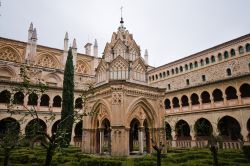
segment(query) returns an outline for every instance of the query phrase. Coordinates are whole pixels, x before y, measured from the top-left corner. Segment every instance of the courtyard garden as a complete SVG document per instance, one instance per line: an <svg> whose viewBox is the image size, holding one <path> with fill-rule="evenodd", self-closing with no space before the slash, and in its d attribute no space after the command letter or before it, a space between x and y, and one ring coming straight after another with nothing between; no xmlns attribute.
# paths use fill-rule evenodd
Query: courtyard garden
<svg viewBox="0 0 250 166"><path fill-rule="evenodd" d="M53 158L51 165L56 166L156 166L156 158L155 154L142 156L120 157L101 156L93 155L89 155L83 154L79 148L73 147L68 147L60 151L56 151ZM209 166L213 165L212 155L208 149L169 149L168 154L163 154L162 159L162 166ZM30 148L28 147L19 147L12 151L9 165L14 166L42 166L45 160L46 152L43 148L39 147ZM218 157L220 166L250 166L250 160L244 154L242 150L219 150ZM2 166L3 160L3 149L0 149L0 163Z"/></svg>

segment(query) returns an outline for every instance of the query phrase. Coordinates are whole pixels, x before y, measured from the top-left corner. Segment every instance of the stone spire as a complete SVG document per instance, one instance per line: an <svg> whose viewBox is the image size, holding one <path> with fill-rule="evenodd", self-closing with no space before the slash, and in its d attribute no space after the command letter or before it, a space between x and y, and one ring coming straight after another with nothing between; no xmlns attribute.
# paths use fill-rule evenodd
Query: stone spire
<svg viewBox="0 0 250 166"><path fill-rule="evenodd" d="M37 33L36 28L34 28L31 39L35 41L37 40Z"/></svg>
<svg viewBox="0 0 250 166"><path fill-rule="evenodd" d="M73 49L77 49L76 39L74 38L72 47Z"/></svg>
<svg viewBox="0 0 250 166"><path fill-rule="evenodd" d="M73 65L75 66L76 65L77 51L77 47L76 40L74 37L72 47L73 61Z"/></svg>
<svg viewBox="0 0 250 166"><path fill-rule="evenodd" d="M64 68L66 61L68 53L68 46L69 42L68 44L69 39L68 36L68 32L65 33L64 42L64 49L63 53L62 62L61 61L62 65L63 69Z"/></svg>
<svg viewBox="0 0 250 166"><path fill-rule="evenodd" d="M119 26L118 30L123 30L124 31L126 29L123 24L124 24L123 18L122 13L123 15L123 7L121 5L120 11L121 9L121 14L120 27Z"/></svg>
<svg viewBox="0 0 250 166"><path fill-rule="evenodd" d="M28 32L28 41L30 44L31 40L31 39L33 31L33 23L31 21L30 26Z"/></svg>
<svg viewBox="0 0 250 166"><path fill-rule="evenodd" d="M146 48L145 52L144 57L145 64L148 64L148 50Z"/></svg>
<svg viewBox="0 0 250 166"><path fill-rule="evenodd" d="M98 44L96 39L95 38L94 45L94 56L97 57L98 55Z"/></svg>

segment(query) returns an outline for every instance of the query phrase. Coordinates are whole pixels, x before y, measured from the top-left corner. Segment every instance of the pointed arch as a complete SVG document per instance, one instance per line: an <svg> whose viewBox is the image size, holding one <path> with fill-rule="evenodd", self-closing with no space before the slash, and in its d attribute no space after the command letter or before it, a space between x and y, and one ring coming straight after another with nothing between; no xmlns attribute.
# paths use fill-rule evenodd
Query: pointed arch
<svg viewBox="0 0 250 166"><path fill-rule="evenodd" d="M145 115L146 116L141 118L148 119L149 126L152 127L156 127L156 122L158 118L158 114L156 112L153 107L145 98L141 97L141 98L136 99L132 102L131 103L128 107L126 114L126 124L128 128L129 126L129 124L133 118L138 117L136 114L137 114L138 108L142 108L143 112L142 113L142 117L144 112Z"/></svg>
<svg viewBox="0 0 250 166"><path fill-rule="evenodd" d="M93 111L95 112L94 116L91 117L91 124L92 128L96 128L100 126L97 125L99 125L99 121L101 121L106 118L109 119L110 119L111 112L110 111L111 109L108 103L108 102L103 99L100 99L93 105L92 110Z"/></svg>
<svg viewBox="0 0 250 166"><path fill-rule="evenodd" d="M78 59L76 63L75 71L76 73L85 74L90 74L91 68L87 61L82 59Z"/></svg>
<svg viewBox="0 0 250 166"><path fill-rule="evenodd" d="M59 61L55 56L48 53L43 53L39 55L38 56L38 57L36 61L36 65L50 68L60 68L60 63Z"/></svg>
<svg viewBox="0 0 250 166"><path fill-rule="evenodd" d="M0 66L0 79L3 80L11 80L11 78L13 78L17 76L17 75L13 68L9 66Z"/></svg>
<svg viewBox="0 0 250 166"><path fill-rule="evenodd" d="M0 48L0 59L3 60L17 62L22 62L22 59L19 52L14 47L10 46L4 46Z"/></svg>

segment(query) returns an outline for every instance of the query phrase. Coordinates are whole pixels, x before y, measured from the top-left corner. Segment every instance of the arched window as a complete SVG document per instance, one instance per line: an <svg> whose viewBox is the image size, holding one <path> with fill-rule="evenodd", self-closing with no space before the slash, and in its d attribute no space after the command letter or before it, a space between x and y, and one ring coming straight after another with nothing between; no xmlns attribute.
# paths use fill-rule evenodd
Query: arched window
<svg viewBox="0 0 250 166"><path fill-rule="evenodd" d="M193 63L191 63L189 64L190 70L193 69Z"/></svg>
<svg viewBox="0 0 250 166"><path fill-rule="evenodd" d="M195 123L194 128L196 135L197 139L201 139L203 138L204 140L204 136L207 140L209 136L211 136L213 130L212 127L211 123L206 119L205 118L202 118L198 119Z"/></svg>
<svg viewBox="0 0 250 166"><path fill-rule="evenodd" d="M0 95L0 103L10 103L10 99L11 95L9 91L7 90L5 90L1 92Z"/></svg>
<svg viewBox="0 0 250 166"><path fill-rule="evenodd" d="M151 82L151 76L149 76L149 82Z"/></svg>
<svg viewBox="0 0 250 166"><path fill-rule="evenodd" d="M188 97L185 95L184 94L181 98L182 106L189 106L189 104Z"/></svg>
<svg viewBox="0 0 250 166"><path fill-rule="evenodd" d="M165 122L165 128L166 136L166 140L171 140L172 138L171 134L172 132L171 125L170 127L169 123Z"/></svg>
<svg viewBox="0 0 250 166"><path fill-rule="evenodd" d="M201 66L204 66L204 60L202 58L200 61Z"/></svg>
<svg viewBox="0 0 250 166"><path fill-rule="evenodd" d="M214 63L215 61L215 56L211 56L211 62Z"/></svg>
<svg viewBox="0 0 250 166"><path fill-rule="evenodd" d="M196 60L194 63L194 67L197 68L198 66L198 62Z"/></svg>
<svg viewBox="0 0 250 166"><path fill-rule="evenodd" d="M174 69L172 69L172 75L174 75Z"/></svg>
<svg viewBox="0 0 250 166"><path fill-rule="evenodd" d="M227 51L225 51L224 54L224 59L226 59L230 56L229 55Z"/></svg>
<svg viewBox="0 0 250 166"><path fill-rule="evenodd" d="M235 99L239 98L237 96L237 92L235 88L231 86L230 86L228 87L227 87L225 92L227 97L227 100Z"/></svg>
<svg viewBox="0 0 250 166"><path fill-rule="evenodd" d="M211 102L210 98L210 94L206 91L203 91L201 95L202 103L210 103Z"/></svg>
<svg viewBox="0 0 250 166"><path fill-rule="evenodd" d="M206 64L209 64L209 59L208 56L205 60Z"/></svg>
<svg viewBox="0 0 250 166"><path fill-rule="evenodd" d="M167 70L167 76L171 75L170 74L169 70Z"/></svg>
<svg viewBox="0 0 250 166"><path fill-rule="evenodd" d="M37 94L33 93L31 93L28 98L28 105L37 105L38 98Z"/></svg>
<svg viewBox="0 0 250 166"><path fill-rule="evenodd" d="M162 78L162 73L159 74L160 78Z"/></svg>
<svg viewBox="0 0 250 166"><path fill-rule="evenodd" d="M61 107L61 104L62 100L60 96L55 96L53 100L53 107Z"/></svg>
<svg viewBox="0 0 250 166"><path fill-rule="evenodd" d="M250 44L248 42L246 45L246 52L250 52Z"/></svg>
<svg viewBox="0 0 250 166"><path fill-rule="evenodd" d="M177 140L184 140L191 139L190 134L190 128L187 122L183 120L179 120L176 124L175 129L177 135L175 136L177 136Z"/></svg>
<svg viewBox="0 0 250 166"><path fill-rule="evenodd" d="M180 66L180 72L183 72L183 68L184 67Z"/></svg>
<svg viewBox="0 0 250 166"><path fill-rule="evenodd" d="M14 102L13 100L14 104L18 104L22 105L24 102L24 94L22 92L18 92L14 94Z"/></svg>
<svg viewBox="0 0 250 166"><path fill-rule="evenodd" d="M250 85L246 83L244 85L243 83L240 87L241 96L242 98L249 97L250 97Z"/></svg>
<svg viewBox="0 0 250 166"><path fill-rule="evenodd" d="M164 103L165 107L165 109L170 109L171 108L171 104L169 99L165 99Z"/></svg>
<svg viewBox="0 0 250 166"><path fill-rule="evenodd" d="M154 82L154 76L153 74L152 79Z"/></svg>
<svg viewBox="0 0 250 166"><path fill-rule="evenodd" d="M82 103L83 105L83 101L82 98L77 98L75 101L75 108L82 109L83 108Z"/></svg>
<svg viewBox="0 0 250 166"><path fill-rule="evenodd" d="M212 94L213 96L214 102L223 101L223 94L221 90L219 89L215 89Z"/></svg>
<svg viewBox="0 0 250 166"><path fill-rule="evenodd" d="M230 52L231 56L232 57L236 55L235 53L235 50L233 49L232 48Z"/></svg>
<svg viewBox="0 0 250 166"><path fill-rule="evenodd" d="M227 75L227 76L231 76L232 75L231 70L232 69L228 68L226 69Z"/></svg>
<svg viewBox="0 0 250 166"><path fill-rule="evenodd" d="M172 101L174 109L175 108L180 107L179 103L179 99L176 97L174 97Z"/></svg>
<svg viewBox="0 0 250 166"><path fill-rule="evenodd" d="M179 72L179 70L177 66L175 70L176 74L180 73Z"/></svg>
<svg viewBox="0 0 250 166"><path fill-rule="evenodd" d="M225 116L219 120L218 124L218 128L221 136L222 136L223 140L242 140L241 129L241 128L238 121L234 118L229 116Z"/></svg>
<svg viewBox="0 0 250 166"><path fill-rule="evenodd" d="M199 98L197 94L195 93L194 92L191 96L191 101L192 105L201 104L199 102Z"/></svg>
<svg viewBox="0 0 250 166"><path fill-rule="evenodd" d="M158 75L156 73L155 77L157 81L158 79Z"/></svg>
<svg viewBox="0 0 250 166"><path fill-rule="evenodd" d="M222 61L222 54L220 52L218 55L218 60L221 61Z"/></svg>
<svg viewBox="0 0 250 166"><path fill-rule="evenodd" d="M166 76L166 72L164 70L163 75L164 79Z"/></svg>
<svg viewBox="0 0 250 166"><path fill-rule="evenodd" d="M185 65L185 69L187 72L188 68L188 65L186 63Z"/></svg>
<svg viewBox="0 0 250 166"><path fill-rule="evenodd" d="M50 98L49 97L47 94L43 94L41 97L40 107L41 106L49 106L49 102Z"/></svg>
<svg viewBox="0 0 250 166"><path fill-rule="evenodd" d="M47 130L47 126L45 122L43 120L35 118L36 119L31 120L26 126L25 129L25 134L27 138L32 138L37 137L39 131L39 133L41 132L45 132L46 134ZM39 137L36 139L41 140L45 138L43 138Z"/></svg>
<svg viewBox="0 0 250 166"><path fill-rule="evenodd" d="M241 46L239 46L239 54L243 54L244 52L244 48Z"/></svg>

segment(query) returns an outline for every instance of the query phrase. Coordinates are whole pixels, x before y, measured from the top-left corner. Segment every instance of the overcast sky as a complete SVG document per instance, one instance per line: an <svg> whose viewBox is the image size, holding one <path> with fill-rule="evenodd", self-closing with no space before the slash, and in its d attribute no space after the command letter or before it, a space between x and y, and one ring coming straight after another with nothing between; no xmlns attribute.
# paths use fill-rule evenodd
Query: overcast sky
<svg viewBox="0 0 250 166"><path fill-rule="evenodd" d="M250 0L39 0L0 0L3 4L0 8L0 36L17 40L27 41L27 30L31 21L37 29L38 37L38 44L63 49L63 41L65 32L68 31L71 43L74 37L77 40L78 52L84 52L84 45L88 42L93 42L95 38L98 40L99 48L99 53L102 53L106 42L110 42L112 33L118 29L120 18L120 6L124 7L123 14L125 27L133 34L136 41L141 48L141 54L144 55L144 51L147 47L149 54L149 64L155 66L159 66L214 46L249 33L250 31L250 23L249 19L250 13Z"/></svg>

